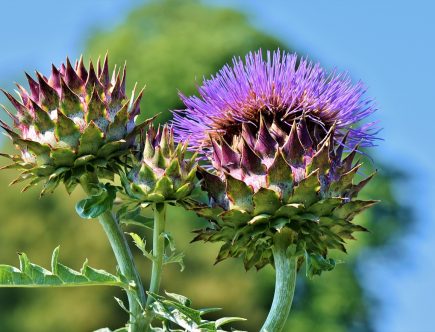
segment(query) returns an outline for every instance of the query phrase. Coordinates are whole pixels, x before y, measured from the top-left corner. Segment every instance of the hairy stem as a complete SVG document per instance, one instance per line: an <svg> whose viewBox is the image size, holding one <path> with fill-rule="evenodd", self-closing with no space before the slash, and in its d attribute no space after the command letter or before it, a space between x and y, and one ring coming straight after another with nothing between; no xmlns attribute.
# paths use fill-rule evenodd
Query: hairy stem
<svg viewBox="0 0 435 332"><path fill-rule="evenodd" d="M277 233L274 239L273 253L276 275L275 290L272 305L267 318L260 332L278 332L282 331L290 312L296 283L297 265L297 257L289 257L287 254L287 249L289 244L289 240L288 234L283 234Z"/></svg>
<svg viewBox="0 0 435 332"><path fill-rule="evenodd" d="M103 228L109 241L115 256L118 265L121 272L128 280L132 282L132 289L127 291L130 315L129 332L141 332L145 330L145 318L143 315L143 307L146 301L146 298L141 279L134 262L133 256L123 232L112 211L107 211L99 216L99 221ZM81 184L84 190L88 195L92 194L92 184L98 184L98 178L94 175L87 175L82 178Z"/></svg>
<svg viewBox="0 0 435 332"><path fill-rule="evenodd" d="M153 205L154 217L153 240L153 251L152 249L153 259L151 277L149 292L152 293L158 294L160 289L161 276L163 268L165 249L165 239L164 235L166 219L166 203L157 203ZM150 295L147 300L147 308L154 301ZM150 323L153 317L148 317Z"/></svg>

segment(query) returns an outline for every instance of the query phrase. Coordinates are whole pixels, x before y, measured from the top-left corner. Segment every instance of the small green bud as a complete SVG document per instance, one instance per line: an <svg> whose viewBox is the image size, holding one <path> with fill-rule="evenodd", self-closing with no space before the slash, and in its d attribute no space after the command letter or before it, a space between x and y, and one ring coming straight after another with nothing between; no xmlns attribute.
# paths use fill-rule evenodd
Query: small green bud
<svg viewBox="0 0 435 332"><path fill-rule="evenodd" d="M136 158L136 162L132 169L126 174L122 176L122 182L126 192L133 200L152 203L170 201L180 203L188 199L193 195L194 189L198 187L198 182L196 178L197 163L191 159L186 159L187 146L183 144L174 145L172 130L166 125L155 130L153 126L149 127L145 135L145 139L141 152Z"/></svg>

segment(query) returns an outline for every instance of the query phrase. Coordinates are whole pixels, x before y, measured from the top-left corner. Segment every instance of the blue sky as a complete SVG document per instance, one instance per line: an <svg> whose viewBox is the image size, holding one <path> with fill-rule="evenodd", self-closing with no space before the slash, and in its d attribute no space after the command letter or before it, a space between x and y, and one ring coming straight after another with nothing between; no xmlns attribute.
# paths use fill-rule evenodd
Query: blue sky
<svg viewBox="0 0 435 332"><path fill-rule="evenodd" d="M380 111L376 115L384 128L382 135L385 139L376 150L378 157L406 170L414 177L409 187L398 187L400 196L417 207L418 226L416 232L404 240L405 247L412 258L410 265L392 269L390 264L383 268L383 262L374 262L368 275L372 289L382 289L388 301L382 320L378 322L378 330L384 332L430 332L435 331L430 318L433 313L432 300L435 293L435 261L432 257L435 247L435 213L431 205L435 203L435 195L431 185L435 183L435 150L432 146L434 137L435 110L432 99L435 95L435 19L435 3L430 1L378 0L353 1L337 0L288 1L280 0L257 1L235 0L207 1L212 4L232 6L248 13L253 24L262 29L275 35L296 48L301 53L321 62L325 66L350 71L354 77L364 80L369 88L369 94L375 97ZM91 29L116 25L138 1L128 1L128 5L120 1L104 0L77 0L73 3L55 0L35 1L21 1L9 1L2 9L0 28L2 32L2 50L0 54L0 79L1 83L13 81L23 69L32 72L35 67L47 72L51 62L58 63L68 54L73 58L80 54L84 39ZM52 22L51 26L40 23L46 20Z"/></svg>

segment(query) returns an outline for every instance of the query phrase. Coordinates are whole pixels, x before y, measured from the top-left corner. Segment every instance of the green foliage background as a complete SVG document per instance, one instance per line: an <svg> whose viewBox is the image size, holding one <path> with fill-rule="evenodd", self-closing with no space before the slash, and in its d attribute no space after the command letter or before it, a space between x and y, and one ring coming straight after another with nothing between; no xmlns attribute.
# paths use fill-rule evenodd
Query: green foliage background
<svg viewBox="0 0 435 332"><path fill-rule="evenodd" d="M148 4L134 10L123 23L113 30L96 32L88 41L85 56L95 59L109 50L111 64L121 65L127 59L128 69L128 88L132 88L135 82L147 85L142 106L142 119L161 113L158 121L163 122L171 118L168 110L182 107L177 94L177 89L191 95L203 77L213 73L234 55L244 55L248 50L281 48L289 49L276 39L254 29L244 16L231 10L206 7L195 1L165 0ZM326 332L355 331L372 331L376 303L363 287L358 267L364 252L364 260L381 253L405 230L410 210L398 204L393 191L393 183L402 177L398 174L381 172L363 194L368 197L383 200L381 204L359 217L358 221L370 229L372 233L358 235L358 240L349 246L349 255L336 255L346 263L339 264L335 270L311 281L300 272L292 314L288 322L288 330L301 332L319 330ZM52 249L61 243L61 261L77 269L87 257L92 266L114 272L115 263L108 244L97 221L81 220L74 212L74 205L84 194L78 189L70 197L60 188L54 195L40 199L36 190L21 195L18 187L6 187L15 175L13 171L1 171L0 176L1 200L0 262L17 265L16 251L25 251L35 263L48 267ZM168 225L175 237L178 249L186 252L186 271L180 272L177 266L169 266L164 274L163 288L171 292L181 293L193 299L195 307L218 306L225 309L219 315L247 317L249 321L236 326L249 331L257 331L267 313L273 293L273 271L270 267L258 272L245 272L240 261L229 260L213 266L219 245L188 244L192 237L191 231L204 223L193 214L173 207L169 212ZM23 331L41 332L50 331L87 331L106 326L114 328L121 326L127 318L112 296L124 297L122 292L109 288L78 288L74 289L31 290L0 289L0 331L8 332ZM149 265L136 251L138 264L145 283L149 277ZM382 168L391 170L390 165Z"/></svg>

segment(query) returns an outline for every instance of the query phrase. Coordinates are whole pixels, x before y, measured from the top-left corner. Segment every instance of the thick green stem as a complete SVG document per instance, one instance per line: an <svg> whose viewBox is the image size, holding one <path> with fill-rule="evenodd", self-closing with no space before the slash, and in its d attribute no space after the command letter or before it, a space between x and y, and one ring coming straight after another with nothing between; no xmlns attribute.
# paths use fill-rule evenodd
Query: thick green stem
<svg viewBox="0 0 435 332"><path fill-rule="evenodd" d="M127 291L129 305L130 317L129 332L143 332L145 329L145 318L143 314L143 308L146 301L146 298L141 279L135 265L134 260L126 239L122 230L111 211L107 211L99 216L99 220L108 238L116 259L118 265L121 272L128 280L132 282L132 289ZM97 184L98 180L95 176L89 175L82 179L81 184L84 190L88 195L92 194L92 184Z"/></svg>
<svg viewBox="0 0 435 332"><path fill-rule="evenodd" d="M165 230L166 211L166 207L165 203L154 204L154 218L153 241L153 256L152 271L149 292L152 293L158 294L160 288L161 276L163 268L163 262L165 251L165 238L163 234ZM148 305L152 303L152 297L148 297L147 304Z"/></svg>
<svg viewBox="0 0 435 332"><path fill-rule="evenodd" d="M158 294L160 289L161 276L163 268L164 261L165 247L165 239L164 235L166 219L166 203L158 203L153 205L154 217L153 240L153 251L152 249L153 259L151 277L150 285L149 290L150 293ZM147 326L149 326L153 318L153 314L150 312L148 312L147 317ZM150 295L147 300L147 307L152 304L153 300Z"/></svg>
<svg viewBox="0 0 435 332"><path fill-rule="evenodd" d="M287 250L289 243L289 239L288 234L276 234L274 240L273 253L276 275L275 290L272 305L267 318L260 332L278 332L282 331L290 312L296 283L297 265L297 257L289 257L287 254Z"/></svg>

